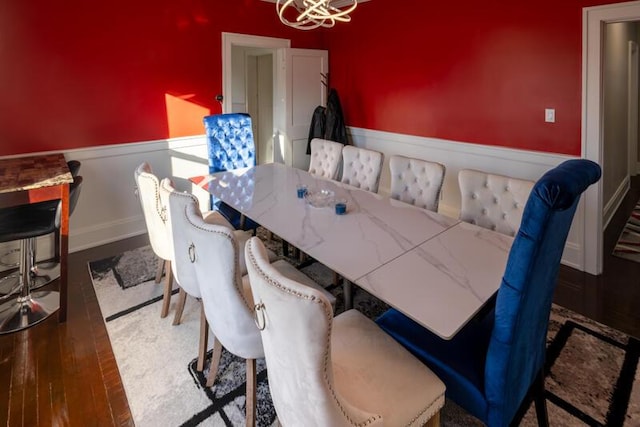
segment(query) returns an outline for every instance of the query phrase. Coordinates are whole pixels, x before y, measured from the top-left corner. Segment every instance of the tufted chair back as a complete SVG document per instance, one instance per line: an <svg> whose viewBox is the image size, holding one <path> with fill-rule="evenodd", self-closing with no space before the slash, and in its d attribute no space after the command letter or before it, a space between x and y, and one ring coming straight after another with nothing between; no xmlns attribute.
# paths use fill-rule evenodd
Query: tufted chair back
<svg viewBox="0 0 640 427"><path fill-rule="evenodd" d="M549 319L560 263L573 218L582 193L601 178L601 169L598 164L585 159L573 159L564 162L544 174L535 184L525 205L521 223L515 236L495 302L485 316L476 318L470 322L450 340L443 340L394 309L390 309L377 320L378 324L431 368L447 385L447 398L455 402L488 426L517 426L531 403L526 397L530 392L535 401L539 426L548 425L544 385L546 342Z"/></svg>
<svg viewBox="0 0 640 427"><path fill-rule="evenodd" d="M391 198L396 199L437 213L439 200L445 173L445 166L439 163L432 162L400 156L392 156L389 163L391 176Z"/></svg>
<svg viewBox="0 0 640 427"><path fill-rule="evenodd" d="M491 174L474 170L460 170L458 177L461 194L461 204L460 219L482 227L494 230L507 235L514 236L519 229L524 209L534 182L500 175Z"/></svg>
<svg viewBox="0 0 640 427"><path fill-rule="evenodd" d="M209 173L213 173L256 166L255 149L251 118L248 114L240 113L232 113L230 114L220 114L207 116L203 118L207 139L209 163ZM211 195L211 208L219 211L235 228L248 229L256 229L258 225L254 221L247 220L236 210Z"/></svg>
<svg viewBox="0 0 640 427"><path fill-rule="evenodd" d="M225 200L229 200L231 205L236 206L241 210L248 210L252 207L255 184L255 172L252 168L241 175L236 177L224 188L220 189L220 196ZM221 212L226 215L227 211Z"/></svg>
<svg viewBox="0 0 640 427"><path fill-rule="evenodd" d="M166 205L167 200L161 197L160 190L159 179L153 174L151 166L146 162L142 162L135 171L134 176L137 188L138 195L141 205L151 245L156 255L164 260L172 260L172 251L166 222L167 218Z"/></svg>
<svg viewBox="0 0 640 427"><path fill-rule="evenodd" d="M311 155L309 171L310 174L324 178L333 180L337 178L339 168L342 157L343 144L336 142L318 138L313 138L310 144L311 148Z"/></svg>
<svg viewBox="0 0 640 427"><path fill-rule="evenodd" d="M344 146L342 151L343 157L343 172L341 182L368 191L377 193L383 160L383 154L376 151L350 146Z"/></svg>
<svg viewBox="0 0 640 427"><path fill-rule="evenodd" d="M281 425L286 426L314 425L319 426L349 426L348 420L367 420L375 417L348 404L335 390L331 354L331 332L333 313L331 305L321 292L286 278L269 264L265 248L259 239L251 238L245 247L248 270L255 301L264 308L256 311L256 323L264 326L262 333L272 398ZM376 419L371 425L383 424L381 419ZM300 397L301 384L306 392Z"/></svg>
<svg viewBox="0 0 640 427"><path fill-rule="evenodd" d="M214 335L225 348L235 355L248 359L254 359L264 357L260 332L253 321L253 301L245 294L239 268L238 246L233 230L228 227L205 222L196 204L188 204L185 210L185 228L181 230L189 241L189 245L180 249L186 251L189 261L194 267L207 320Z"/></svg>
<svg viewBox="0 0 640 427"><path fill-rule="evenodd" d="M212 173L223 171L255 166L255 146L253 136L251 117L247 114L235 113L230 114L220 114L207 116L203 119L208 142L209 164L209 172Z"/></svg>
<svg viewBox="0 0 640 427"><path fill-rule="evenodd" d="M176 191L169 179L166 178L161 181L161 191L166 192L168 196L168 222L169 234L173 251L173 269L174 277L181 288L185 290L188 294L196 298L200 298L200 291L197 280L195 269L189 258L188 249L190 241L185 231L189 225L186 215L186 208L191 205L198 206L198 201L196 197L189 193Z"/></svg>

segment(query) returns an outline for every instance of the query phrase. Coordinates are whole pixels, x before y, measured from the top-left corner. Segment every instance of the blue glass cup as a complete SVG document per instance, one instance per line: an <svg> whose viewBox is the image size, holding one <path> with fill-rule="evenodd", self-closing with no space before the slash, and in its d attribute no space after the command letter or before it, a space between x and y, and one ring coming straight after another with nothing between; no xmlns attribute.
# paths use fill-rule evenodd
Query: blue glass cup
<svg viewBox="0 0 640 427"><path fill-rule="evenodd" d="M307 191L307 186L305 185L298 185L297 190L297 197L301 199L306 195Z"/></svg>
<svg viewBox="0 0 640 427"><path fill-rule="evenodd" d="M335 207L335 213L338 215L342 215L346 214L347 207L346 202L347 201L341 200L336 200L334 207Z"/></svg>

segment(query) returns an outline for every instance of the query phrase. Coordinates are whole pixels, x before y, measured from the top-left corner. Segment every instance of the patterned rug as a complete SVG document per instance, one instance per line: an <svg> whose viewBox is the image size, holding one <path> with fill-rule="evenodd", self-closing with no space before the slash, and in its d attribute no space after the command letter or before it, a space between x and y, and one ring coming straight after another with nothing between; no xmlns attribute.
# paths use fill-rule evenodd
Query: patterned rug
<svg viewBox="0 0 640 427"><path fill-rule="evenodd" d="M640 202L634 208L624 227L613 251L613 255L623 258L631 260L636 262L640 262Z"/></svg>
<svg viewBox="0 0 640 427"><path fill-rule="evenodd" d="M195 370L199 323L199 306L193 299L188 299L180 326L172 326L174 305L168 317L161 320L159 315L162 284L154 284L156 257L148 246L115 257L88 264L136 426L244 426L245 402L245 362L224 350L214 386L210 388L205 387L208 365L201 374ZM640 351L640 342L622 333L554 305L552 311L548 337L548 373L546 383L548 407L551 426L640 426L640 373L637 368ZM275 412L271 403L264 360L257 362L258 382L257 426L277 425ZM343 311L342 288L332 286L333 274L318 262L303 266L296 258L286 258L306 274L331 291L337 298L336 314ZM446 426L482 426L480 422L449 400L442 411L441 425ZM374 319L388 308L385 304L363 291L354 287L354 308ZM537 426L534 409L530 408L521 425ZM266 241L269 248L282 255L282 246L278 240ZM140 280L136 286L122 286L136 280ZM260 229L259 236L266 236Z"/></svg>

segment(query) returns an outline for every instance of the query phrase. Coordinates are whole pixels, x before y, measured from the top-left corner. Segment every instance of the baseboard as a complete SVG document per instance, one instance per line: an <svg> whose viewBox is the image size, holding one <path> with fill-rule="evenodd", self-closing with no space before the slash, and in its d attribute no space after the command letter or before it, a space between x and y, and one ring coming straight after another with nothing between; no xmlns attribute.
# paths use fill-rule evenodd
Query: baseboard
<svg viewBox="0 0 640 427"><path fill-rule="evenodd" d="M614 194L611 198L605 205L603 211L603 230L606 228L613 217L615 213L620 206L630 189L630 178L631 177L627 176L616 190Z"/></svg>

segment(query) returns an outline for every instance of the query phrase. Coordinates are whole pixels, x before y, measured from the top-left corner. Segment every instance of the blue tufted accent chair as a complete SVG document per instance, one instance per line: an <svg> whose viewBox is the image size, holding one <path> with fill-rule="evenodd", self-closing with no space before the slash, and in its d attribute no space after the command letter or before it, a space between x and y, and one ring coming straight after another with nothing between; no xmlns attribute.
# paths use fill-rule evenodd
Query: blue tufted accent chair
<svg viewBox="0 0 640 427"><path fill-rule="evenodd" d="M536 183L527 201L520 228L515 237L493 309L483 317L474 319L451 340L447 341L435 336L396 310L391 308L376 321L381 327L432 369L446 383L446 396L491 427L498 426L517 425L534 397L539 425L548 425L544 392L544 364L548 323L559 266L566 240L579 198L588 186L598 181L601 175L600 165L587 160L577 159L567 161L546 173Z"/></svg>
<svg viewBox="0 0 640 427"><path fill-rule="evenodd" d="M209 173L213 173L230 170L255 166L256 162L255 153L255 147L253 135L251 118L248 114L240 113L230 113L205 116L203 120L206 131L209 161ZM258 224L241 216L237 211L226 204L212 197L212 209L217 209L237 229L256 229Z"/></svg>

